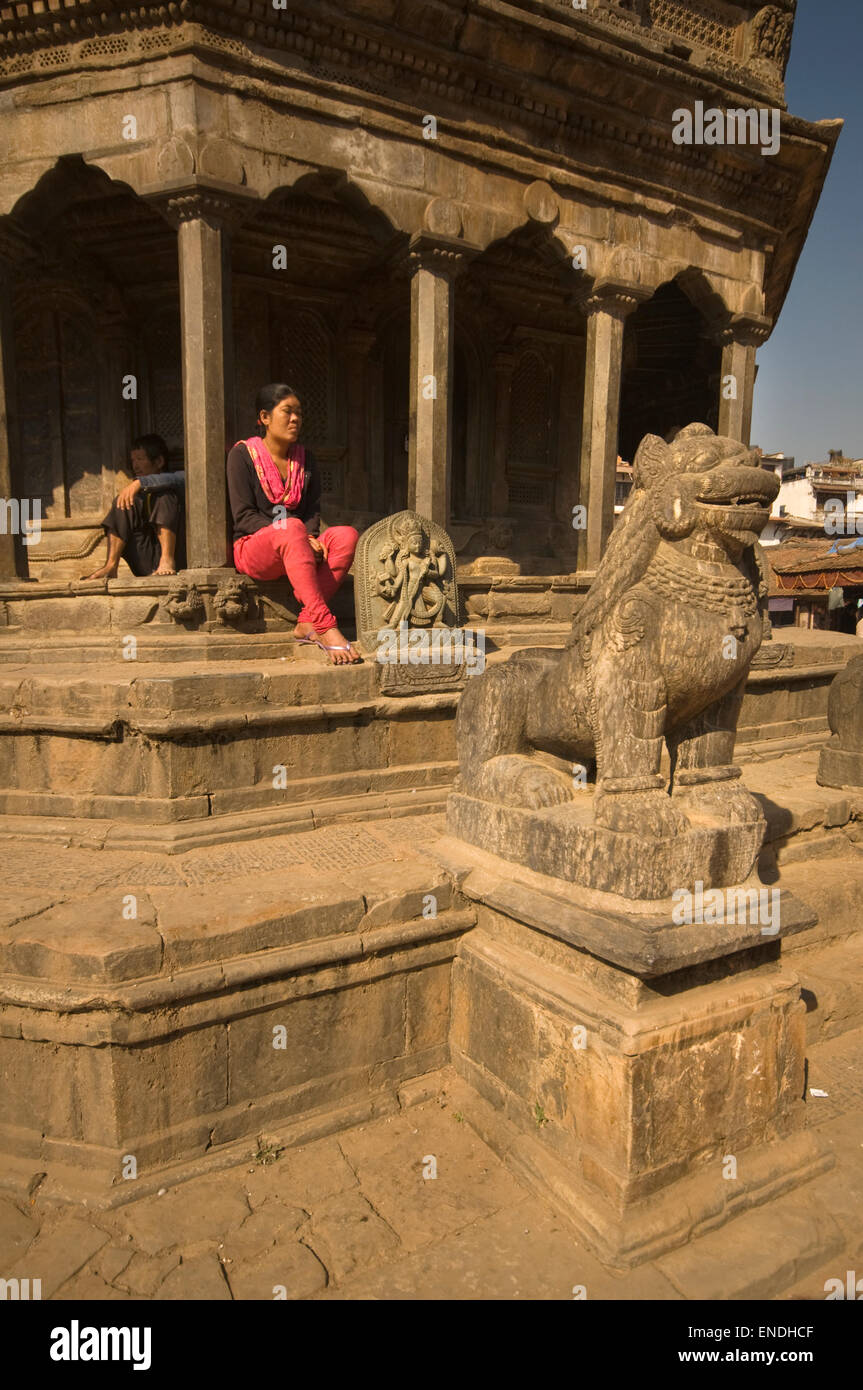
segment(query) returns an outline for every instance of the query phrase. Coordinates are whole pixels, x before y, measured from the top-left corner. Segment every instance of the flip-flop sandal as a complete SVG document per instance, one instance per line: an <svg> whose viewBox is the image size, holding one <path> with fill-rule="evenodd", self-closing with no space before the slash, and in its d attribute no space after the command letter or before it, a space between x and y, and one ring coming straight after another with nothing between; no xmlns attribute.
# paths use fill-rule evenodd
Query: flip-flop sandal
<svg viewBox="0 0 863 1390"><path fill-rule="evenodd" d="M333 652L342 651L347 652L356 651L354 645L350 642L344 646L340 645L336 646L328 645L318 641L314 643L322 650L326 652ZM360 657L360 661L362 661L361 655L357 653ZM346 664L358 664L356 663L343 663Z"/></svg>

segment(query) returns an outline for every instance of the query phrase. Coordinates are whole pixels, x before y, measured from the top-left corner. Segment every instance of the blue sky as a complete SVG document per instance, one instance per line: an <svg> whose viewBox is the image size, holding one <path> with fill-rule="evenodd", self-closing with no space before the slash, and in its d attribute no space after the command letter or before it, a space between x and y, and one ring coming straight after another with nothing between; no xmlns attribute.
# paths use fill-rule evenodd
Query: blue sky
<svg viewBox="0 0 863 1390"><path fill-rule="evenodd" d="M820 202L779 320L768 343L759 352L751 443L795 456L797 462L826 459L828 448L842 448L849 457L863 457L863 84L859 70L863 46L863 0L799 0L786 83L786 100L791 113L812 120L842 117L845 123Z"/></svg>

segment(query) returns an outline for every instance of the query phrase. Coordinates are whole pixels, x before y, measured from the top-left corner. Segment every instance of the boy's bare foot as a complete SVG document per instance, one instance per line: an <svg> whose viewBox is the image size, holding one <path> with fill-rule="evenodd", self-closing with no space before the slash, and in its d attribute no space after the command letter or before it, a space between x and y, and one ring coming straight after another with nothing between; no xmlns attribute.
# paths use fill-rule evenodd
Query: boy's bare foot
<svg viewBox="0 0 863 1390"><path fill-rule="evenodd" d="M95 571L90 574L85 576L81 576L79 582L85 582L105 578L118 578L118 566L103 565Z"/></svg>

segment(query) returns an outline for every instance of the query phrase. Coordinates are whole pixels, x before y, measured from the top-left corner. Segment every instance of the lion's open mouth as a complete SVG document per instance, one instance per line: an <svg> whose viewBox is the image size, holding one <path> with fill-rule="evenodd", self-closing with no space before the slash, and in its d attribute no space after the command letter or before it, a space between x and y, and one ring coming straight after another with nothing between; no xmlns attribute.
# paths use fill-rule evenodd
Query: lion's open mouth
<svg viewBox="0 0 863 1390"><path fill-rule="evenodd" d="M760 534L769 520L771 502L763 495L752 492L745 492L724 498L698 498L698 504L711 518L711 524L716 530L749 542Z"/></svg>
<svg viewBox="0 0 863 1390"><path fill-rule="evenodd" d="M754 493L732 495L724 498L713 496L706 497L700 496L695 499L702 505L713 508L725 509L734 508L755 508L762 510L769 511L770 504L764 496Z"/></svg>

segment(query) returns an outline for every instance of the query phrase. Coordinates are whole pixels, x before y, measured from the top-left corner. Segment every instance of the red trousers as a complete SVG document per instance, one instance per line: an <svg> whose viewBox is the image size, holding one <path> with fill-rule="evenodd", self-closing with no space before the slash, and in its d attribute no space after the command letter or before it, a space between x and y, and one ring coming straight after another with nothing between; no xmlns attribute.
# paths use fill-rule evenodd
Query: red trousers
<svg viewBox="0 0 863 1390"><path fill-rule="evenodd" d="M286 575L297 599L302 606L297 622L312 624L318 634L338 625L327 604L338 589L351 566L359 533L351 526L328 527L320 539L327 555L319 563L310 545L304 522L295 517L289 517L235 541L233 550L235 569L257 580L274 580Z"/></svg>

